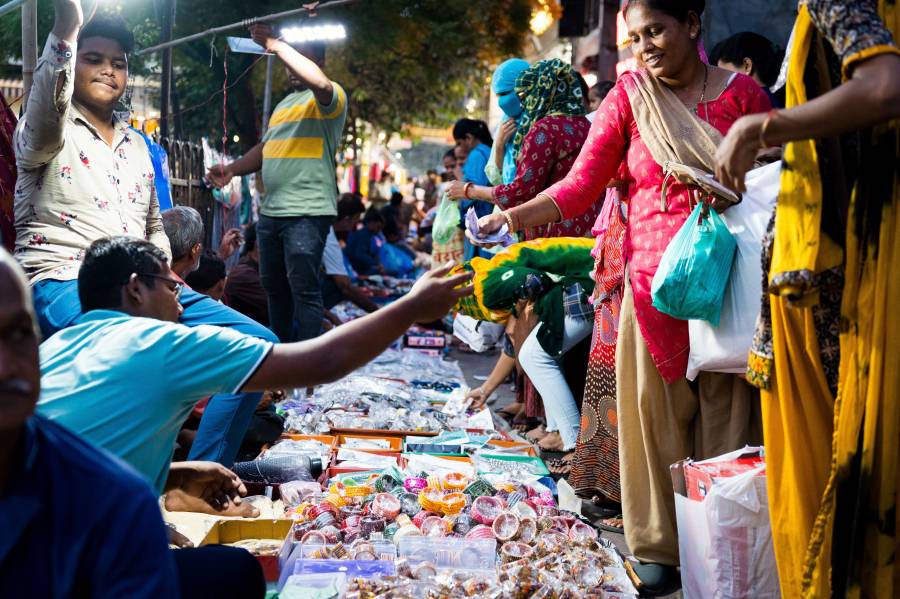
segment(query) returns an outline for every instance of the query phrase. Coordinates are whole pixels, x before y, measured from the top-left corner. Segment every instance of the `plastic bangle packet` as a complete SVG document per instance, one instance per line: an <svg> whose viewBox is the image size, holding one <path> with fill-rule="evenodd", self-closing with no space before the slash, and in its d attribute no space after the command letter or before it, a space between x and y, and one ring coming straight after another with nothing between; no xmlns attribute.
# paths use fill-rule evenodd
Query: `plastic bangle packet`
<svg viewBox="0 0 900 599"><path fill-rule="evenodd" d="M377 516L384 518L385 520L392 521L398 516L401 511L402 507L400 500L393 496L387 493L380 493L375 496L370 505L370 511Z"/></svg>
<svg viewBox="0 0 900 599"><path fill-rule="evenodd" d="M412 577L418 580L426 580L434 577L437 573L436 567L432 564L428 562L424 562L412 568Z"/></svg>
<svg viewBox="0 0 900 599"><path fill-rule="evenodd" d="M515 492L510 493L506 499L507 505L509 507L513 507L517 503L523 500L527 497L518 491L513 491Z"/></svg>
<svg viewBox="0 0 900 599"><path fill-rule="evenodd" d="M552 518L552 523L551 530L555 530L562 533L567 535L570 527L567 519L561 516L557 516Z"/></svg>
<svg viewBox="0 0 900 599"><path fill-rule="evenodd" d="M408 516L413 516L420 511L421 507L419 503L418 495L413 493L405 493L400 496L401 508L402 513Z"/></svg>
<svg viewBox="0 0 900 599"><path fill-rule="evenodd" d="M307 532L314 530L314 523L306 521L308 522L296 522L292 525L291 530L291 536L294 541L300 541Z"/></svg>
<svg viewBox="0 0 900 599"><path fill-rule="evenodd" d="M536 546L540 554L544 555L551 554L558 552L568 544L568 540L566 536L556 532L548 532L539 532L536 542Z"/></svg>
<svg viewBox="0 0 900 599"><path fill-rule="evenodd" d="M374 480L374 484L375 490L381 493L385 492L389 492L394 489L397 485L397 481L393 477L389 475L383 475Z"/></svg>
<svg viewBox="0 0 900 599"><path fill-rule="evenodd" d="M494 534L492 530L489 526L483 525L478 525L473 528L465 535L464 539L495 539Z"/></svg>
<svg viewBox="0 0 900 599"><path fill-rule="evenodd" d="M339 541L341 537L341 532L334 526L328 526L320 530L320 531L325 537L327 543L335 543Z"/></svg>
<svg viewBox="0 0 900 599"><path fill-rule="evenodd" d="M419 492L419 502L424 509L434 512L439 512L442 506L443 494L439 489L427 488Z"/></svg>
<svg viewBox="0 0 900 599"><path fill-rule="evenodd" d="M575 521L568 531L568 538L573 541L580 544L585 544L597 539L598 535L596 529L586 523L579 521Z"/></svg>
<svg viewBox="0 0 900 599"><path fill-rule="evenodd" d="M531 543L536 539L537 533L537 525L535 520L531 518L524 518L520 520L519 540L526 543Z"/></svg>
<svg viewBox="0 0 900 599"><path fill-rule="evenodd" d="M507 494L515 491L516 487L513 483L507 482L500 482L495 485L498 492L501 491L507 493Z"/></svg>
<svg viewBox="0 0 900 599"><path fill-rule="evenodd" d="M537 508L537 512L539 516L544 517L555 517L559 516L559 511L556 507L552 506L544 505L538 505Z"/></svg>
<svg viewBox="0 0 900 599"><path fill-rule="evenodd" d="M453 530L455 533L464 535L471 531L476 524L470 515L462 512L461 514L457 515L453 526Z"/></svg>
<svg viewBox="0 0 900 599"><path fill-rule="evenodd" d="M395 523L391 523L386 526L383 532L384 538L389 541L392 541L396 532L399 530L400 526Z"/></svg>
<svg viewBox="0 0 900 599"><path fill-rule="evenodd" d="M323 545L327 544L327 540L325 536L321 531L316 530L312 530L307 532L302 536L300 540L301 544L310 544Z"/></svg>
<svg viewBox="0 0 900 599"><path fill-rule="evenodd" d="M442 482L444 489L452 491L462 491L466 488L467 480L465 476L459 473L450 473L445 475Z"/></svg>
<svg viewBox="0 0 900 599"><path fill-rule="evenodd" d="M494 497L482 496L477 498L472 502L471 514L474 519L481 524L490 526L503 509L502 501Z"/></svg>
<svg viewBox="0 0 900 599"><path fill-rule="evenodd" d="M381 532L385 529L386 525L384 518L373 516L365 516L361 519L360 526L360 530L363 535L367 537L374 532Z"/></svg>
<svg viewBox="0 0 900 599"><path fill-rule="evenodd" d="M510 511L518 516L522 519L528 518L536 521L538 517L538 513L525 501L521 501L511 506Z"/></svg>
<svg viewBox="0 0 900 599"><path fill-rule="evenodd" d="M419 528L421 532L424 536L435 537L445 537L449 531L447 524L443 519L437 516L429 516L423 520Z"/></svg>
<svg viewBox="0 0 900 599"><path fill-rule="evenodd" d="M504 561L508 562L523 559L527 559L533 555L534 551L529 545L521 542L506 542L501 549L501 556Z"/></svg>
<svg viewBox="0 0 900 599"><path fill-rule="evenodd" d="M362 516L353 514L345 517L342 521L341 525L342 529L347 530L352 530L360 528Z"/></svg>
<svg viewBox="0 0 900 599"><path fill-rule="evenodd" d="M293 508L301 505L313 494L321 491L320 485L314 481L290 481L279 486L279 491L283 502L286 508Z"/></svg>
<svg viewBox="0 0 900 599"><path fill-rule="evenodd" d="M400 526L412 525L412 520L408 515L404 514L399 514L396 519L396 523Z"/></svg>
<svg viewBox="0 0 900 599"><path fill-rule="evenodd" d="M434 489L438 489L438 490L442 489L442 486L440 477L435 475L429 475L426 479L426 484L427 482L426 488Z"/></svg>
<svg viewBox="0 0 900 599"><path fill-rule="evenodd" d="M335 516L329 511L326 511L321 513L315 518L314 523L316 528L320 530L328 526L334 525L336 522Z"/></svg>
<svg viewBox="0 0 900 599"><path fill-rule="evenodd" d="M466 506L467 502L466 497L463 493L453 492L445 495L441 501L441 512L448 515L452 515L460 513Z"/></svg>
<svg viewBox="0 0 900 599"><path fill-rule="evenodd" d="M413 492L417 493L427 487L427 483L426 479L419 477L408 477L404 482L404 488L409 492Z"/></svg>
<svg viewBox="0 0 900 599"><path fill-rule="evenodd" d="M509 512L505 512L498 515L493 522L492 527L493 532L497 539L502 542L510 541L517 538L519 534L521 524L519 519L516 515Z"/></svg>
<svg viewBox="0 0 900 599"><path fill-rule="evenodd" d="M393 535L393 542L396 544L402 541L402 539L407 537L414 536L421 536L421 532L415 525L409 524L400 527Z"/></svg>
<svg viewBox="0 0 900 599"><path fill-rule="evenodd" d="M425 519L429 517L439 515L435 512L426 510L422 510L413 517L412 522L415 526L421 529L422 524Z"/></svg>
<svg viewBox="0 0 900 599"><path fill-rule="evenodd" d="M464 493L474 498L482 496L492 496L496 494L497 490L488 482L484 478L477 478L464 489Z"/></svg>

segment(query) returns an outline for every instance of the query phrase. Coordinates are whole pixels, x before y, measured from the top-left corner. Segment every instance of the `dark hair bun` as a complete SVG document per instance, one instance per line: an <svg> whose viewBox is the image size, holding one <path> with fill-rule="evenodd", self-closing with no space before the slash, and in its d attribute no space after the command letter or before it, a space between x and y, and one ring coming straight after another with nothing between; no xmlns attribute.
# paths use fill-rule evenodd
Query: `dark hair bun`
<svg viewBox="0 0 900 599"><path fill-rule="evenodd" d="M625 7L625 13L633 5L641 4L652 10L660 11L680 21L684 22L687 18L689 13L693 12L702 17L705 6L705 0L629 0Z"/></svg>

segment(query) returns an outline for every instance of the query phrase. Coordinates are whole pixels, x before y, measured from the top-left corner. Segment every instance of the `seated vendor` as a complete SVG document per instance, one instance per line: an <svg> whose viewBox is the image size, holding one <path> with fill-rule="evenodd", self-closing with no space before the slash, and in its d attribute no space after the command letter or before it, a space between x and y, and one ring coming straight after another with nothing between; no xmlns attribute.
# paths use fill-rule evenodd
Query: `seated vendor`
<svg viewBox="0 0 900 599"><path fill-rule="evenodd" d="M0 531L0 587L5 597L154 597L195 596L198 588L222 597L261 597L265 586L257 561L241 549L221 547L169 551L166 533L155 495L145 480L127 465L68 430L32 412L41 390L38 338L29 287L20 267L6 251L0 248ZM206 497L220 507L232 504L242 486L228 470L218 464L204 465L192 461L174 470L169 482L194 498Z"/></svg>
<svg viewBox="0 0 900 599"><path fill-rule="evenodd" d="M378 309L378 305L356 285L352 281L344 259L344 255L336 234L337 223L329 232L323 254L323 261L324 279L322 285L323 300L325 308L329 310L342 301L346 300L351 302L367 312L373 312Z"/></svg>
<svg viewBox="0 0 900 599"><path fill-rule="evenodd" d="M256 224L252 223L246 227L244 234L244 243L238 263L229 272L226 280L223 299L224 303L235 310L264 325L269 326L269 319L266 293L261 283L259 269L259 249L257 243Z"/></svg>
<svg viewBox="0 0 900 599"><path fill-rule="evenodd" d="M301 388L332 381L350 373L381 353L413 323L443 317L460 298L473 292L470 285L458 288L471 278L468 274L446 277L449 266L425 274L407 296L380 311L337 328L321 337L299 343L275 344L228 329L204 325L190 328L177 323L182 308L178 301L182 286L173 276L163 252L147 241L124 236L100 239L89 247L79 273L79 294L84 313L75 324L45 341L41 347L42 393L37 412L127 461L148 480L159 494L164 490L178 430L195 403L207 395L285 388Z"/></svg>
<svg viewBox="0 0 900 599"><path fill-rule="evenodd" d="M221 302L226 288L226 266L224 261L216 254L207 250L201 254L197 268L183 279L194 291L208 296L214 300Z"/></svg>
<svg viewBox="0 0 900 599"><path fill-rule="evenodd" d="M370 209L366 214L363 220L363 228L357 230L350 234L344 251L352 267L359 275L366 276L381 274L385 274L380 258L380 251L385 242L382 232L385 224L385 219L379 211Z"/></svg>

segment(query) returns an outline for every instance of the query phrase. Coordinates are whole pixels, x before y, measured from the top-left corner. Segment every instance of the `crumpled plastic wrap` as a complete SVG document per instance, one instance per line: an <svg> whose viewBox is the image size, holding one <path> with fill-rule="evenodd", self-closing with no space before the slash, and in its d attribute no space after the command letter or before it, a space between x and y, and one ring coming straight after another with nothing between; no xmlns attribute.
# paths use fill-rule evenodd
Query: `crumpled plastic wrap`
<svg viewBox="0 0 900 599"><path fill-rule="evenodd" d="M427 400L428 391L418 389L406 383L364 375L354 374L334 383L318 387L312 396L300 401L294 400L281 406L281 410L286 413L286 426L290 430L306 433L324 432L333 428L391 430L436 431L452 428L459 424L455 418L444 414Z"/></svg>

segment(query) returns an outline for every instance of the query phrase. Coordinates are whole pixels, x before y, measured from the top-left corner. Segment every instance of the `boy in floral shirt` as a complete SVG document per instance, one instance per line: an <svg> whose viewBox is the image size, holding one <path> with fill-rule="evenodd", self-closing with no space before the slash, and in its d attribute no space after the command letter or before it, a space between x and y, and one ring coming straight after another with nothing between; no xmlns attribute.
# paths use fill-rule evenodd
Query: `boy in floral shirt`
<svg viewBox="0 0 900 599"><path fill-rule="evenodd" d="M77 277L86 249L97 239L125 234L148 240L171 257L170 246L162 224L155 187L153 166L144 139L114 112L128 82L128 54L133 46L133 35L120 17L96 16L84 28L80 0L55 0L55 23L38 64L26 109L13 137L18 171L14 203L17 235L15 255L30 279L38 321L44 338L77 322L81 315ZM190 459L221 462L228 467L233 461L262 393L215 395L208 406L190 454ZM222 326L274 342L278 340L267 328L203 295L186 288L179 298L183 311L180 322L188 326L203 324Z"/></svg>

